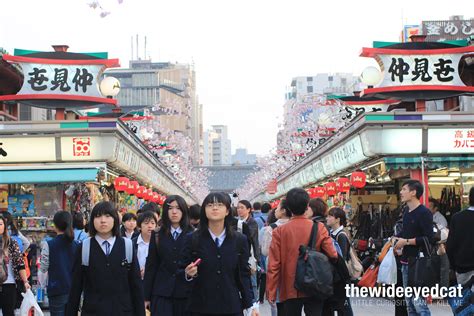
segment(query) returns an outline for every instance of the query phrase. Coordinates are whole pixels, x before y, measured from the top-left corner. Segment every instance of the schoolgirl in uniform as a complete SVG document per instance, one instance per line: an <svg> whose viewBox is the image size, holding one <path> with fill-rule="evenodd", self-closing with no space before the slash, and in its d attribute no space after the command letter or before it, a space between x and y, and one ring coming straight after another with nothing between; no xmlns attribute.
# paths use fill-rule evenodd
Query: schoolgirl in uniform
<svg viewBox="0 0 474 316"><path fill-rule="evenodd" d="M162 216L162 225L159 231L153 233L150 243L145 268L144 288L145 292L146 305L150 307L152 316L181 316L185 315L186 300L189 294L191 284L184 279L184 271L178 272L178 264L179 256L183 248L185 236L194 230L189 224L188 209L186 202L181 196L175 195L170 195L164 202Z"/></svg>
<svg viewBox="0 0 474 316"><path fill-rule="evenodd" d="M127 253L127 248L133 250L131 240L120 237L120 228L118 212L111 202L101 202L96 204L91 213L90 228L90 240L84 240L77 251L73 270L73 275L66 315L77 316L82 292L85 296L80 316L145 316L143 289L141 282L139 267L136 252L132 250L130 262ZM82 250L89 245L89 250Z"/></svg>
<svg viewBox="0 0 474 316"><path fill-rule="evenodd" d="M257 306L253 306L254 297L251 284L248 260L250 255L248 242L246 237L232 228L232 218L230 202L225 193L211 193L205 198L201 208L200 228L193 233L186 236L185 245L182 255L181 264L185 269L185 277L187 281L194 283L189 297L187 310L194 316L215 315L227 315L238 316L243 315L243 309L250 309L250 315L254 316L259 315Z"/></svg>

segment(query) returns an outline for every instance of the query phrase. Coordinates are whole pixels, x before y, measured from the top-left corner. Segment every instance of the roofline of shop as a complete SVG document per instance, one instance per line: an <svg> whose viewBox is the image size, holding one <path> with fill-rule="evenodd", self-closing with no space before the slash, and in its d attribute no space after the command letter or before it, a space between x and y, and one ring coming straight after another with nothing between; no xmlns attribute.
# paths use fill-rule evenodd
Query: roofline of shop
<svg viewBox="0 0 474 316"><path fill-rule="evenodd" d="M474 113L466 112L400 112L396 111L385 113L365 113L360 116L338 133L330 137L327 141L311 152L303 159L288 169L277 178L277 182L279 183L301 171L315 160L327 153L352 136L358 135L364 130L378 127L389 126L400 129L416 127L441 126L448 128L462 125L469 126L473 126L474 118ZM372 157L367 157L367 159L356 164L358 165L377 162L383 155ZM260 191L252 193L249 200L253 200L266 191ZM344 170L337 171L337 174L342 174L355 167L349 167ZM335 176L327 176L327 178L332 178ZM320 180L315 182L322 182Z"/></svg>

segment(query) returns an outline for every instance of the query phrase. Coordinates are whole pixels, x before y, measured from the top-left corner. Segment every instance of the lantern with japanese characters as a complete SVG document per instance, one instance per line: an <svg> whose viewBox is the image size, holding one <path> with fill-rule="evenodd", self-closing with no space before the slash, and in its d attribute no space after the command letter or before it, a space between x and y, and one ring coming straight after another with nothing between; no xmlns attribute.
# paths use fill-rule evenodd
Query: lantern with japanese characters
<svg viewBox="0 0 474 316"><path fill-rule="evenodd" d="M129 179L126 177L117 177L114 181L114 185L115 189L119 192L123 192L127 190L129 185Z"/></svg>
<svg viewBox="0 0 474 316"><path fill-rule="evenodd" d="M130 181L128 187L126 191L129 195L135 195L135 194L140 186L139 187L139 183L136 181Z"/></svg>
<svg viewBox="0 0 474 316"><path fill-rule="evenodd" d="M158 202L160 199L160 194L157 192L153 192L153 195L152 202L158 203Z"/></svg>
<svg viewBox="0 0 474 316"><path fill-rule="evenodd" d="M139 198L143 198L145 193L146 193L147 188L143 186L139 186L139 187L136 192L135 195L135 196Z"/></svg>
<svg viewBox="0 0 474 316"><path fill-rule="evenodd" d="M366 184L366 175L364 172L360 171L356 171L351 174L351 185L356 188L364 188Z"/></svg>
<svg viewBox="0 0 474 316"><path fill-rule="evenodd" d="M325 194L326 194L326 190L325 187L321 186L319 186L315 188L315 197L318 198L324 198Z"/></svg>
<svg viewBox="0 0 474 316"><path fill-rule="evenodd" d="M349 179L345 177L342 177L337 180L337 188L338 192L342 193L346 193L350 192L350 188L351 184Z"/></svg>
<svg viewBox="0 0 474 316"><path fill-rule="evenodd" d="M336 195L336 183L334 182L329 182L325 184L325 186L326 192L328 196L332 196Z"/></svg>

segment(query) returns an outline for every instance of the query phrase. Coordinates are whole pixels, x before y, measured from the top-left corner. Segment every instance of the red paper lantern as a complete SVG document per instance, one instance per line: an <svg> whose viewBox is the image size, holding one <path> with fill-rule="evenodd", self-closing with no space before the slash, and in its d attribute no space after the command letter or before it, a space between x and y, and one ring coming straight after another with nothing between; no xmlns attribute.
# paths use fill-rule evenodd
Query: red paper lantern
<svg viewBox="0 0 474 316"><path fill-rule="evenodd" d="M161 196L158 202L158 204L163 205L163 204L165 201L167 197L165 196Z"/></svg>
<svg viewBox="0 0 474 316"><path fill-rule="evenodd" d="M114 186L117 191L122 192L126 191L128 189L129 183L129 179L126 177L117 177L114 181Z"/></svg>
<svg viewBox="0 0 474 316"><path fill-rule="evenodd" d="M350 182L351 180L351 185L356 188L364 188L366 184L366 175L364 172L360 171L356 171L351 174Z"/></svg>
<svg viewBox="0 0 474 316"><path fill-rule="evenodd" d="M315 188L315 197L318 198L323 198L325 196L326 192L326 191L325 187L321 186L319 186Z"/></svg>
<svg viewBox="0 0 474 316"><path fill-rule="evenodd" d="M152 201L154 196L153 197L153 193L152 189L148 189L147 192L147 197L148 201Z"/></svg>
<svg viewBox="0 0 474 316"><path fill-rule="evenodd" d="M337 179L337 185L338 192L345 193L346 193L350 192L350 188L351 184L349 179L344 177Z"/></svg>
<svg viewBox="0 0 474 316"><path fill-rule="evenodd" d="M336 195L336 183L334 182L329 182L325 184L325 186L326 192L328 196L332 196Z"/></svg>
<svg viewBox="0 0 474 316"><path fill-rule="evenodd" d="M153 192L153 197L152 201L156 203L158 203L158 202L160 198L160 197L159 193L155 192Z"/></svg>
<svg viewBox="0 0 474 316"><path fill-rule="evenodd" d="M135 195L135 196L139 198L143 198L146 191L147 190L146 187L142 186L139 186L139 187L136 192Z"/></svg>
<svg viewBox="0 0 474 316"><path fill-rule="evenodd" d="M127 189L126 192L131 195L135 195L135 194L140 186L138 182L136 181L130 181Z"/></svg>

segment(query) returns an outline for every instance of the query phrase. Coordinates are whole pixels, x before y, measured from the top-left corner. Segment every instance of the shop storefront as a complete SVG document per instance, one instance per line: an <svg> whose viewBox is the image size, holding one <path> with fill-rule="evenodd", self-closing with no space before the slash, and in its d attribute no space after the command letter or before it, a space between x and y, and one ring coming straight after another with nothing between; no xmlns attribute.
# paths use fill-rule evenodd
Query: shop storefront
<svg viewBox="0 0 474 316"><path fill-rule="evenodd" d="M146 200L152 199L156 200L169 194L180 194L191 204L196 202L195 198L181 188L167 168L161 163L123 123L114 119L95 120L89 121L56 121L0 123L1 153L0 160L0 180L1 210L9 212L19 219L20 226L27 231L45 232L51 225L51 218L57 210L79 211L87 214L98 201L107 200L115 202L122 211L137 211ZM120 176L126 177L147 190L147 196L135 188L130 193L116 191L113 184L115 179Z"/></svg>

